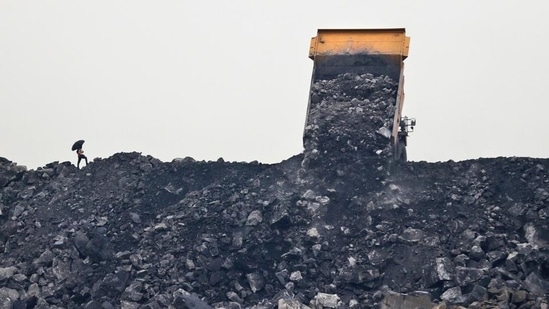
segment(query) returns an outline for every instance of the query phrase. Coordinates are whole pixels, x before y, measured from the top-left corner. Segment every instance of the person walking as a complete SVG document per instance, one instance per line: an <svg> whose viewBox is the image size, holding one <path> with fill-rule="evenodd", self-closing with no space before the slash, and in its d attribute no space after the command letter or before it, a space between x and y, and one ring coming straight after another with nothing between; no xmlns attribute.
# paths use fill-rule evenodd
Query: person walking
<svg viewBox="0 0 549 309"><path fill-rule="evenodd" d="M74 151L76 150L77 155L78 159L77 164L77 168L79 168L80 163L82 159L84 159L87 167L88 163L88 161L86 156L84 154L84 150L83 152L82 147L85 141L83 140L78 140L72 145L71 150Z"/></svg>
<svg viewBox="0 0 549 309"><path fill-rule="evenodd" d="M88 161L86 155L85 157L84 152L82 148L78 148L76 152L77 152L78 159L77 164L77 168L79 168L80 163L82 159L84 159L87 167L88 163Z"/></svg>

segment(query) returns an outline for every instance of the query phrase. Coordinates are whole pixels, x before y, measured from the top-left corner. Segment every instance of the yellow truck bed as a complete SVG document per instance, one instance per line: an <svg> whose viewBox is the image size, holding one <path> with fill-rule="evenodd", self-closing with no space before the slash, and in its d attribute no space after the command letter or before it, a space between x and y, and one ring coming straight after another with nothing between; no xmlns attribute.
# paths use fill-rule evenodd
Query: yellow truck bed
<svg viewBox="0 0 549 309"><path fill-rule="evenodd" d="M367 155L383 153L398 157L407 140L399 135L399 128L402 112L404 93L403 89L404 83L404 61L408 56L410 38L406 36L405 28L392 28L388 29L319 29L316 36L310 40L309 56L314 62L304 139L305 151L316 149L316 153L323 148L322 144L340 142L342 150L363 152ZM389 83L386 87L387 95L383 96L375 90L374 79ZM371 122L371 129L381 134L366 132L357 128L361 122ZM356 115L351 112L357 110L366 111L366 115ZM342 116L347 117L348 121L343 118L337 123L327 123ZM336 113L349 113L346 115L336 115ZM336 144L333 148L340 147ZM385 119L378 121L380 117ZM354 106L350 101L355 102Z"/></svg>

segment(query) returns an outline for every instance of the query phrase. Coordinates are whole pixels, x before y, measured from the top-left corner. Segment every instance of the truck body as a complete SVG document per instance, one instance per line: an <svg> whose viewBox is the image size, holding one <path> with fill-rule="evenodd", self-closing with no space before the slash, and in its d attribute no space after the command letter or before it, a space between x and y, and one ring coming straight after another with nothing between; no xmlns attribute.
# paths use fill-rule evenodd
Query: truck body
<svg viewBox="0 0 549 309"><path fill-rule="evenodd" d="M322 149L322 143L328 142L326 138L319 138L318 136L328 137L340 141L342 145L335 145L341 149L348 148L378 154L382 153L400 160L406 161L406 148L408 131L412 131L416 121L402 116L404 97L404 61L408 55L410 38L406 36L405 28L393 28L389 29L319 29L316 36L311 39L309 52L309 56L314 62L304 135L304 144L306 151L315 148ZM337 113L347 113L347 120L342 119L335 123L326 124L325 122L340 117L334 113L320 115L327 109L335 110L345 104ZM372 127L378 134L374 135L370 132L361 132L355 128L364 128L359 125L359 121L372 122ZM367 114L354 119L348 118L357 110ZM349 126L354 128L341 128L338 135L334 135L333 131L338 131L337 126ZM389 83L381 89L378 87L382 82ZM389 147L383 146L386 138ZM379 122L375 128L374 121Z"/></svg>

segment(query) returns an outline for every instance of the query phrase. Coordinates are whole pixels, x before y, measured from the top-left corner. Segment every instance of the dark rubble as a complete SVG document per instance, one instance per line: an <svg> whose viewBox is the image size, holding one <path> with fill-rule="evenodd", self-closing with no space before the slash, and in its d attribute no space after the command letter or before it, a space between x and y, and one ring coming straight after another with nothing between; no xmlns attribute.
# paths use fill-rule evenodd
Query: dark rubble
<svg viewBox="0 0 549 309"><path fill-rule="evenodd" d="M185 308L403 308L548 308L549 278L549 159L518 157L483 158L456 162L394 162L388 157L388 137L373 132L389 125L383 113L390 112L395 84L385 77L346 75L336 82L324 80L313 87L311 99L319 104L306 129L304 152L274 165L250 162L199 161L189 157L166 162L134 152L115 154L107 159L97 158L79 171L71 162L53 162L33 171L0 157L0 308L122 308L126 309ZM363 91L353 92L356 87L372 89L366 98ZM360 137L351 132L365 132Z"/></svg>
<svg viewBox="0 0 549 309"><path fill-rule="evenodd" d="M314 160L318 157L342 159L342 156L359 153L363 156L383 158L391 156L390 137L392 129L398 88L398 83L386 76L375 76L369 73L365 74L346 73L329 80L316 80L311 86L310 100L307 120L304 132L304 144L306 159Z"/></svg>
<svg viewBox="0 0 549 309"><path fill-rule="evenodd" d="M165 163L137 153L118 153L107 159L98 159L80 171L68 162L47 164L44 168L29 171L5 159L0 163L1 219L0 299L4 308L140 308L185 308L192 296L207 303L202 308L376 308L391 297L418 292L427 293L433 304L461 305L470 308L544 308L549 287L548 160L529 158L499 158L437 163L415 162L387 164L358 160L353 164L304 170L301 166L303 155L298 155L278 164L203 162L188 159Z"/></svg>

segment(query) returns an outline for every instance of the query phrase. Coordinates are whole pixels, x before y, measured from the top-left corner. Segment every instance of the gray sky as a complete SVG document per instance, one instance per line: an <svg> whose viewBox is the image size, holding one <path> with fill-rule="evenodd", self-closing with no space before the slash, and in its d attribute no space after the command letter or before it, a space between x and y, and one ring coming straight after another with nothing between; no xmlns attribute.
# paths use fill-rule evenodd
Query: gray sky
<svg viewBox="0 0 549 309"><path fill-rule="evenodd" d="M411 39L409 57L405 60L406 92L404 114L416 118L419 125L409 139L408 158L413 161L443 161L505 156L549 157L549 144L545 139L549 106L546 97L548 65L546 51L549 23L543 1L400 1L286 1L233 0L229 1L102 1L51 0L47 1L0 0L0 156L33 169L54 161L76 161L76 154L69 149L74 141L85 138L84 148L89 159L109 157L115 153L136 151L167 161L188 155L198 160L254 161L277 163L302 151L302 137L313 63L308 57L310 39L319 28L404 28Z"/></svg>

